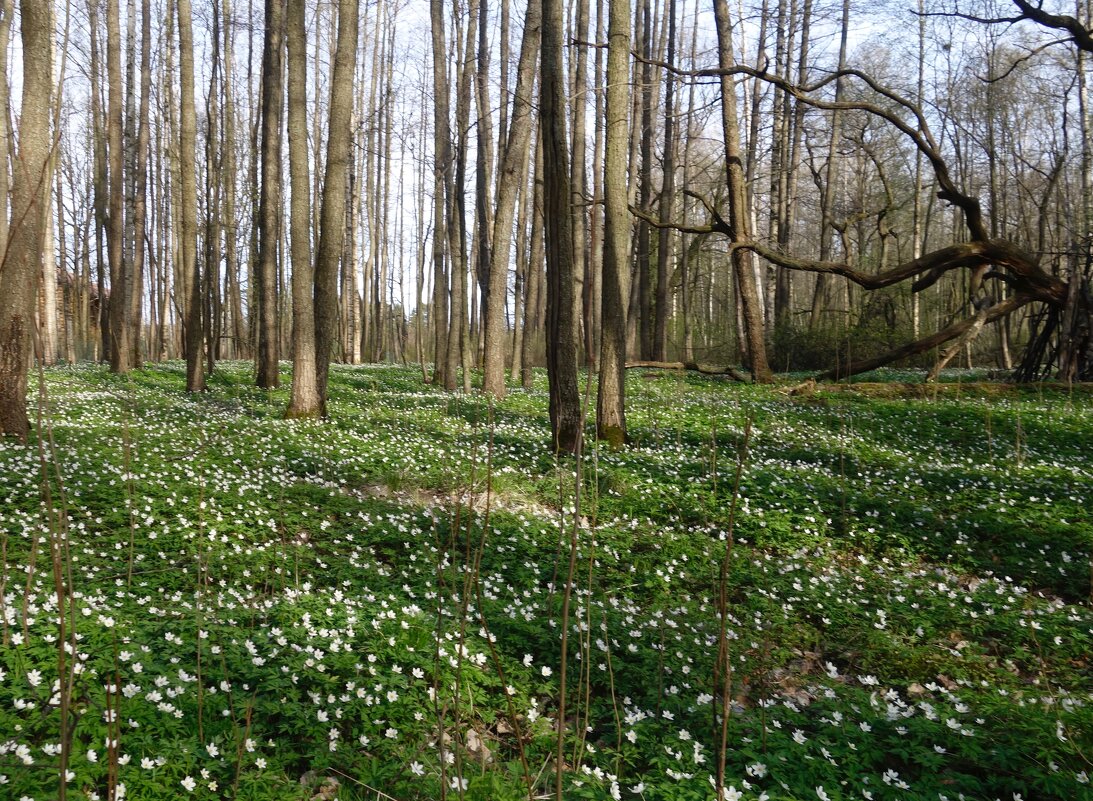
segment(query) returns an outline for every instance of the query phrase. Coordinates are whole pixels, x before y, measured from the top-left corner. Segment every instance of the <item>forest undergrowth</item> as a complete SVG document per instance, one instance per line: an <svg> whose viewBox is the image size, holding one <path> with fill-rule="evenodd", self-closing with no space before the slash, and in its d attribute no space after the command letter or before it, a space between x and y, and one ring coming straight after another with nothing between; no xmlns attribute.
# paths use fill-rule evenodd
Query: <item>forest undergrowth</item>
<svg viewBox="0 0 1093 801"><path fill-rule="evenodd" d="M887 370L858 387L822 387L808 395L669 372L630 371L628 415L632 445L619 451L596 447L590 432L580 460L550 454L545 375L498 403L434 390L412 369L390 366L332 368L329 421L286 421L287 390L255 390L248 363L221 364L201 396L184 393L184 366L172 362L118 377L91 365L49 369L40 388L40 443L0 442L0 799L457 799L501 801L555 797L555 765L561 748L565 799L818 799L1026 799L1093 799L1093 392L1087 387L993 385L956 371L935 387L909 383L922 376ZM558 724L562 673L566 689L561 743Z"/></svg>

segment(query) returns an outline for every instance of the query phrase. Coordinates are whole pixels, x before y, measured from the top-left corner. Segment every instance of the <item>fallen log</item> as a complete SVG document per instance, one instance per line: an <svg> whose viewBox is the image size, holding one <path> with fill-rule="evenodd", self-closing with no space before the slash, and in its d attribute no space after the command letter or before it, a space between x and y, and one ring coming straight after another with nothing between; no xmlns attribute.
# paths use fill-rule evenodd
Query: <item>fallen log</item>
<svg viewBox="0 0 1093 801"><path fill-rule="evenodd" d="M691 371L706 375L727 378L740 382L751 383L751 376L730 366L722 367L701 364L694 362L637 361L630 361L625 364L626 369L655 369Z"/></svg>

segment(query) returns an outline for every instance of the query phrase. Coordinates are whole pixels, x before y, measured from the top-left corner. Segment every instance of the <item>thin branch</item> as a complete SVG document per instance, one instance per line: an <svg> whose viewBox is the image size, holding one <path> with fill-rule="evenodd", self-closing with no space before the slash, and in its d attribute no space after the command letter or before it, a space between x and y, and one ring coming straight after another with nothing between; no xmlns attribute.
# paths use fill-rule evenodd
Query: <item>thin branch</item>
<svg viewBox="0 0 1093 801"><path fill-rule="evenodd" d="M983 241L990 237L983 219L981 207L977 199L965 194L957 187L941 154L941 150L931 132L925 116L920 107L895 91L884 86L869 75L858 69L833 70L813 83L798 85L780 76L742 64L724 68L708 68L696 70L681 70L659 60L646 59L649 63L678 75L695 77L748 76L764 81L780 89L806 105L823 110L846 110L863 111L888 122L907 136L930 163L939 187L937 197L958 207L964 212L965 222L972 240ZM862 101L830 101L812 97L813 93L838 80L840 78L853 78L863 83L876 94L900 106L913 116L916 124L912 125L892 111L876 104Z"/></svg>

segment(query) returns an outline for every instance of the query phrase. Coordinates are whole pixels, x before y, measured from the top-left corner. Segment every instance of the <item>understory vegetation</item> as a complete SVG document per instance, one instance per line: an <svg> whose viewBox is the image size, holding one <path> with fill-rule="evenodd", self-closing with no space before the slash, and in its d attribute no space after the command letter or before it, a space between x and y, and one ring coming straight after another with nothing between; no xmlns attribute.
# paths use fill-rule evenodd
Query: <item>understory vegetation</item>
<svg viewBox="0 0 1093 801"><path fill-rule="evenodd" d="M330 421L284 420L288 392L255 390L249 363L219 364L205 394L186 394L184 365L169 362L116 377L99 366L58 367L44 372L42 446L0 442L2 646L0 650L0 798L56 799L63 757L69 799L436 799L508 800L553 797L565 588L569 587L563 787L565 799L712 800L724 741L724 798L736 799L1093 799L1093 612L1090 607L1093 536L1093 395L1087 387L993 385L968 372L945 372L939 385L911 384L922 375L889 371L805 394L670 372L630 371L628 393L629 448L611 451L588 440L579 460L551 456L545 375L500 402L442 393L406 367L331 367Z"/></svg>

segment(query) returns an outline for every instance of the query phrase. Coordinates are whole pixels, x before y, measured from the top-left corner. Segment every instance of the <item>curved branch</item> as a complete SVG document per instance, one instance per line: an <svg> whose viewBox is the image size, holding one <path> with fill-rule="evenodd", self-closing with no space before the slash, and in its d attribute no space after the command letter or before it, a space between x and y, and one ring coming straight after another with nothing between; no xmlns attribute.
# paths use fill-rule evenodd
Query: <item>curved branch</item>
<svg viewBox="0 0 1093 801"><path fill-rule="evenodd" d="M788 255L758 243L743 243L739 246L749 249L776 265L800 271L840 275L869 290L890 286L916 276L922 276L911 288L916 292L931 286L946 273L956 269L982 267L988 265L1006 268L1015 275L1011 283L1025 293L1056 306L1065 305L1067 284L1042 270L1034 256L1008 242L1000 240L986 240L952 245L926 254L879 273L868 273L857 270L845 263L805 259Z"/></svg>
<svg viewBox="0 0 1093 801"><path fill-rule="evenodd" d="M979 201L961 191L953 180L939 147L931 132L925 116L920 107L895 91L886 87L861 70L850 68L832 71L816 81L800 86L780 76L741 63L725 68L707 68L695 70L682 70L655 59L644 59L653 65L678 75L694 77L717 77L743 75L761 80L780 89L806 105L823 110L849 110L862 111L886 121L911 139L930 164L939 187L938 195L940 199L958 207L964 214L965 222L972 240L982 241L990 239ZM841 78L853 78L865 84L872 92L904 109L914 117L915 125L911 124L892 111L876 104L862 101L830 101L817 98L811 94Z"/></svg>
<svg viewBox="0 0 1093 801"><path fill-rule="evenodd" d="M1040 2L1034 4L1025 0L1013 0L1014 5L1021 11L1020 19L1026 19L1037 23L1045 27L1064 31L1069 34L1075 45L1084 51L1093 53L1093 33L1074 17L1066 15L1055 15L1044 10Z"/></svg>
<svg viewBox="0 0 1093 801"><path fill-rule="evenodd" d="M629 205L628 208L631 214L656 229L668 229L691 234L709 234L714 232L727 233L725 229L718 226L716 220L705 226L667 221L663 221L640 208L634 205Z"/></svg>

